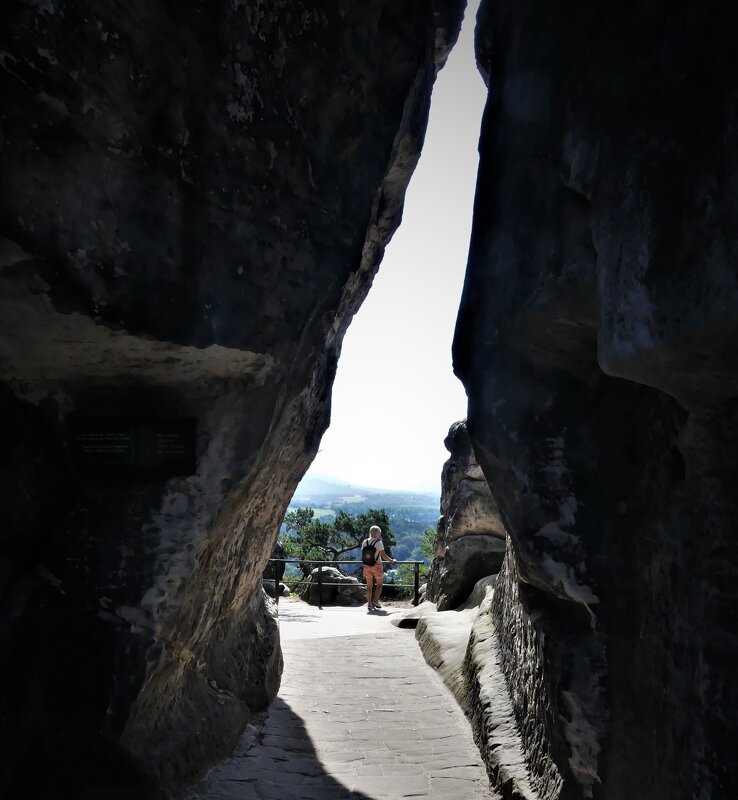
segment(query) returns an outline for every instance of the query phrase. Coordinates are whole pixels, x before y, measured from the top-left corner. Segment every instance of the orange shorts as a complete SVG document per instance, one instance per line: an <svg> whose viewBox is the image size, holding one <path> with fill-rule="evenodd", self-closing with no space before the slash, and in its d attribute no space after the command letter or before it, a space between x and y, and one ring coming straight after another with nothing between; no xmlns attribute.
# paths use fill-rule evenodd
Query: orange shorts
<svg viewBox="0 0 738 800"><path fill-rule="evenodd" d="M382 580L383 576L383 567L382 563L378 561L374 566L363 565L363 577L367 580L371 577L377 581Z"/></svg>

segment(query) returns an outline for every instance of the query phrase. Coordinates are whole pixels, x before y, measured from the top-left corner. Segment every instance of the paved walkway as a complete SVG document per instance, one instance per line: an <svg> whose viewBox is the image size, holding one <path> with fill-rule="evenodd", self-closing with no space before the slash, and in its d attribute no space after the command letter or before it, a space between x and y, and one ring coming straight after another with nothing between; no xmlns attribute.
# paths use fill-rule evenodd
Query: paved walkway
<svg viewBox="0 0 738 800"><path fill-rule="evenodd" d="M213 770L192 796L192 800L332 800L340 798L430 798L434 800L492 800L487 777L465 717L436 673L424 662L412 630L399 629L389 623L392 609L368 614L365 608L326 607L322 612L295 599L280 600L280 624L285 666L279 696L257 724L249 726L234 755Z"/></svg>

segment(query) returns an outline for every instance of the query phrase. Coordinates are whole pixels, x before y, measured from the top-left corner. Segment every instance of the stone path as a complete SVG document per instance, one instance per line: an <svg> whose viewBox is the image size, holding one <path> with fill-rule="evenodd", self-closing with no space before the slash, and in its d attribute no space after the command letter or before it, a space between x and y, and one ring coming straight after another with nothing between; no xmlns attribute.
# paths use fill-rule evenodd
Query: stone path
<svg viewBox="0 0 738 800"><path fill-rule="evenodd" d="M494 797L465 717L436 673L424 662L412 630L399 629L389 623L392 610L367 614L365 609L328 607L321 611L296 600L281 600L280 623L285 665L280 695L257 724L249 726L234 755L214 769L192 795L190 800L332 800L340 798L430 798L434 800L490 800Z"/></svg>

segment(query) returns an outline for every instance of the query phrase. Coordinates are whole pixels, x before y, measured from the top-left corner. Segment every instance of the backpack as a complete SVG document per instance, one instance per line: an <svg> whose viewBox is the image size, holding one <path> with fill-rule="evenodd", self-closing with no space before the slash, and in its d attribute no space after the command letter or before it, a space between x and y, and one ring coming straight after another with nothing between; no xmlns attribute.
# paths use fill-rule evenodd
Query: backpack
<svg viewBox="0 0 738 800"><path fill-rule="evenodd" d="M379 539L375 540L372 544L370 539L365 539L366 544L362 547L361 556L362 561L365 566L374 566L377 561L375 545Z"/></svg>

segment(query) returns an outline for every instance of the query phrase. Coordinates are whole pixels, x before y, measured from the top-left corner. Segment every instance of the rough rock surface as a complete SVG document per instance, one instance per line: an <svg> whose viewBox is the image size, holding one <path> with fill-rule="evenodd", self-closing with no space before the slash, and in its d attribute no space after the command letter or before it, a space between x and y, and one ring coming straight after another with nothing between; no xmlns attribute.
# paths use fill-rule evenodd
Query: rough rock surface
<svg viewBox="0 0 738 800"><path fill-rule="evenodd" d="M491 576L479 581L465 602L456 609L439 612L432 602L424 602L416 608L393 616L392 623L398 627L416 628L416 636L426 661L438 671L471 722L475 733L475 740L484 758L492 781L506 800L535 800L539 796L533 787L511 697L508 693L492 614L493 590L498 576Z"/></svg>
<svg viewBox="0 0 738 800"><path fill-rule="evenodd" d="M738 493L738 240L733 222L737 215L736 88L735 8L716 3L556 4L525 2L484 2L477 29L477 58L491 88L483 126L470 258L454 346L455 367L469 394L469 434L512 541L488 614L495 660L506 680L532 790L538 800L565 798L680 800L738 796L738 707L737 662L738 552L735 546Z"/></svg>
<svg viewBox="0 0 738 800"><path fill-rule="evenodd" d="M513 705L507 691L491 615L496 575L478 581L468 598L459 608L439 613L433 603L424 603L416 609L399 615L391 620L397 627L416 627L416 636L426 661L437 670L472 723L476 742L485 760L491 778L507 800L535 800L536 794L531 784L520 734L517 728Z"/></svg>
<svg viewBox="0 0 738 800"><path fill-rule="evenodd" d="M331 604L355 606L366 602L366 586L361 584L357 578L343 574L337 567L323 567L322 572L320 589L318 582L318 568L313 570L305 581L298 586L297 593L300 598L312 605L325 604Z"/></svg>
<svg viewBox="0 0 738 800"><path fill-rule="evenodd" d="M426 593L428 600L435 602L439 611L455 607L464 601L478 580L499 571L505 552L506 536L496 503L474 455L465 420L452 424L444 443L451 455L443 467L441 483L441 514L437 528L435 556L431 566Z"/></svg>
<svg viewBox="0 0 738 800"><path fill-rule="evenodd" d="M265 3L131 2L45 0L4 4L0 13L0 436L3 442L0 542L0 670L13 690L2 698L2 784L12 794L19 780L39 796L147 796L187 782L234 741L252 712L267 705L279 683L280 659L276 626L259 584L287 502L314 455L329 418L331 386L344 332L372 282L385 245L399 223L404 192L422 144L432 82L457 33L461 10L458 0ZM114 476L105 466L84 475L75 468L71 441L74 417L196 419L195 473L149 479Z"/></svg>
<svg viewBox="0 0 738 800"><path fill-rule="evenodd" d="M440 611L458 606L465 598L470 588L479 580L498 573L504 559L506 544L505 539L495 536L477 534L463 537L453 541L446 547L443 559L438 559L430 578L437 579L438 590L436 602Z"/></svg>

